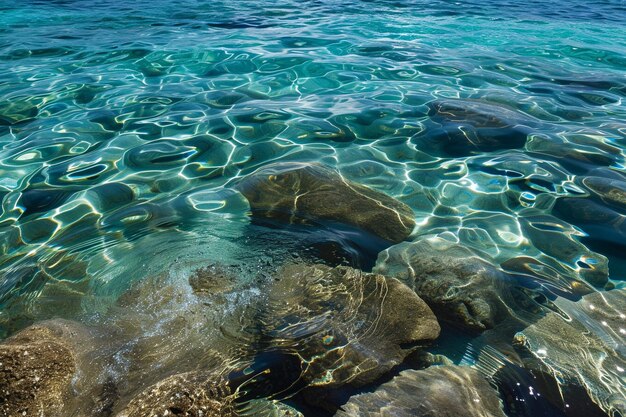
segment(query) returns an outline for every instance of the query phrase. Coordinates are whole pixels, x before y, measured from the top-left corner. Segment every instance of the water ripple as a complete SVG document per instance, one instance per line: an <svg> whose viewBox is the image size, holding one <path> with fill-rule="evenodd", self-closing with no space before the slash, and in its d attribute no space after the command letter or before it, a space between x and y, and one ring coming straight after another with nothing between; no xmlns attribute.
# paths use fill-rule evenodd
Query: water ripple
<svg viewBox="0 0 626 417"><path fill-rule="evenodd" d="M458 243L484 256L548 300L558 296L574 299L589 291L624 286L626 222L626 78L625 8L622 1L525 2L359 1L344 4L325 0L277 4L248 0L238 2L144 1L116 4L103 0L28 1L22 4L0 0L0 237L0 338L56 310L69 319L108 308L133 282L158 275L181 259L192 264L217 260L261 270L301 251L371 265L348 240L331 243L326 229L277 231L269 225L250 224L248 203L232 187L241 178L272 162L319 162L337 169L346 177L397 198L412 207L417 225L410 240L417 242L427 236Z"/></svg>

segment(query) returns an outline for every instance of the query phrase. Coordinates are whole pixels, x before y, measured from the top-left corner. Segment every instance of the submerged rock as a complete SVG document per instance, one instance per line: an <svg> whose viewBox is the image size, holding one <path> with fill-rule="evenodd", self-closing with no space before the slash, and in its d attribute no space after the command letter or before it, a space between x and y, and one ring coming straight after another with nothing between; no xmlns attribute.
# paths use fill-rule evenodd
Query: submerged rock
<svg viewBox="0 0 626 417"><path fill-rule="evenodd" d="M506 275L492 265L474 255L470 250L447 241L432 239L425 239L417 243L400 243L380 253L377 262L375 272L395 277L409 286L433 309L439 318L472 330L481 331L492 328L499 322L512 316L509 306L513 301L505 286Z"/></svg>
<svg viewBox="0 0 626 417"><path fill-rule="evenodd" d="M82 416L108 416L117 394L104 371L112 354L109 335L104 333L99 329L91 328L70 320L55 319L40 322L23 330L0 344L0 415L14 416L25 415L31 416L62 417L71 415Z"/></svg>
<svg viewBox="0 0 626 417"><path fill-rule="evenodd" d="M334 387L349 383L357 387L372 382L397 365L412 351L411 346L432 341L438 337L440 328L436 318L427 305L409 288L398 280L345 267L332 268L322 265L291 265L283 268L276 277L277 281L269 291L267 305L267 316L263 318L265 337L273 339L271 343L283 352L296 355L302 362L300 381L311 387Z"/></svg>
<svg viewBox="0 0 626 417"><path fill-rule="evenodd" d="M147 390L176 375L185 375L175 380L189 387L200 384L197 390L204 389L203 375L194 376L199 370L207 374L205 380L214 383L219 382L211 376L248 366L256 336L245 331L254 328L254 305L258 292L239 286L226 267L215 265L192 270L187 266L163 275L147 278L137 283L124 293L107 313L107 321L118 333L112 342L117 345L114 363L110 367L119 397L113 408L118 413L132 400ZM193 289L185 285L185 278L193 283ZM158 390L165 390L165 385Z"/></svg>
<svg viewBox="0 0 626 417"><path fill-rule="evenodd" d="M504 417L496 391L489 384L477 371L469 367L451 366L431 367L424 370L407 370L402 372L390 381L382 385L374 392L353 396L334 417L381 417L385 416L404 417Z"/></svg>
<svg viewBox="0 0 626 417"><path fill-rule="evenodd" d="M365 273L352 268L297 264L286 266L261 283L243 285L235 267L215 265L191 271L188 266L181 267L184 273L165 274L136 283L109 308L97 328L86 328L75 323L57 320L32 327L0 344L0 414L61 416L78 415L132 417L174 415L203 416L299 416L299 411L275 401L311 387L323 390L347 384L361 386L372 382L403 361L419 344L426 343L438 337L440 329L434 314L414 292L396 279ZM188 277L192 288L179 284Z"/></svg>
<svg viewBox="0 0 626 417"><path fill-rule="evenodd" d="M194 272L193 277L204 277L196 294L184 285L175 285L162 276L147 279L133 286L103 316L105 322L89 328L66 320L43 321L0 343L0 415L19 415L55 417L75 416L148 416L159 415L216 416L234 416L233 401L226 375L247 365L247 356L251 356L252 337L239 332L241 327L252 328L243 318L253 316L244 309L251 301L236 300L227 292L233 288L219 287L220 281L226 276L217 274L205 284L209 276L213 276L210 267ZM245 289L239 289L238 297L249 297Z"/></svg>
<svg viewBox="0 0 626 417"><path fill-rule="evenodd" d="M400 242L409 236L415 225L413 212L407 205L382 193L347 180L337 172L319 164L291 163L275 163L259 169L238 184L237 188L248 200L254 215L280 219L291 222L303 222L307 220L325 220L357 227L390 242Z"/></svg>
<svg viewBox="0 0 626 417"><path fill-rule="evenodd" d="M295 409L285 404L275 401L260 399L258 400L253 400L241 405L237 409L237 415L241 417L304 417L304 415Z"/></svg>
<svg viewBox="0 0 626 417"><path fill-rule="evenodd" d="M524 147L532 126L537 124L533 119L507 107L501 105L473 100L437 100L428 104L430 119L442 127L429 129L428 139L445 154L455 156L461 156L479 152L486 152Z"/></svg>
<svg viewBox="0 0 626 417"><path fill-rule="evenodd" d="M68 337L79 337L84 330L74 323L57 320L42 323L25 329L0 344L0 414L7 416L35 415L56 416L63 415L64 403L71 397L70 386L72 378L77 370L75 349Z"/></svg>
<svg viewBox="0 0 626 417"><path fill-rule="evenodd" d="M40 112L35 98L31 96L30 98L20 98L8 100L0 102L0 126L9 126L34 120Z"/></svg>
<svg viewBox="0 0 626 417"><path fill-rule="evenodd" d="M234 402L234 397L224 379L215 374L204 372L191 372L169 377L148 388L133 399L124 410L117 414L117 417L134 417L171 416L218 417L236 417Z"/></svg>
<svg viewBox="0 0 626 417"><path fill-rule="evenodd" d="M154 283L140 285L120 301L118 311L111 311L116 326L123 331L129 341L123 343L116 368L124 376L116 380L119 396L112 408L113 414L122 417L165 415L263 416L298 416L297 410L273 401L288 397L303 389L326 389L348 384L360 386L374 381L402 361L419 344L428 342L438 337L440 329L435 317L428 307L413 291L397 280L345 267L332 268L324 265L295 264L284 267L263 284L260 292L240 287L234 292L236 278L228 267L212 266L195 270L190 277L194 293L164 285L166 278L156 279ZM142 330L145 326L159 330L146 334ZM252 298L242 302L247 290ZM219 360L210 352L219 352Z"/></svg>
<svg viewBox="0 0 626 417"><path fill-rule="evenodd" d="M626 415L626 336L624 332L626 325L626 293L623 289L606 292L599 292L584 296L578 303L559 298L555 303L568 317L567 321L557 313L550 313L515 336L515 342L522 353L526 353L526 366L543 371L545 366L563 386L577 385L584 387L595 403L611 416Z"/></svg>

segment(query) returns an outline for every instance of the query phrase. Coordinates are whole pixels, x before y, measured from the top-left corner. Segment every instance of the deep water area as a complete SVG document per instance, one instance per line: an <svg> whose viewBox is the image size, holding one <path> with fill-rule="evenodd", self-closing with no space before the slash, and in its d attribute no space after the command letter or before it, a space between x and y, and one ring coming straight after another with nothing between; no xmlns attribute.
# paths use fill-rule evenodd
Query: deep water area
<svg viewBox="0 0 626 417"><path fill-rule="evenodd" d="M626 417L626 3L622 0L466 0L339 0L231 1L0 0L0 416L178 416Z"/></svg>

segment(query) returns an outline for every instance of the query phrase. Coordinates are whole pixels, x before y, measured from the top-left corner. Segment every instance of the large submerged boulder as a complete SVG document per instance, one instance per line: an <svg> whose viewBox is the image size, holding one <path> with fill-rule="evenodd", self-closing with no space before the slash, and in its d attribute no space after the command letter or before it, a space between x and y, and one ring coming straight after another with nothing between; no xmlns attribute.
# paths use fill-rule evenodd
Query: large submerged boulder
<svg viewBox="0 0 626 417"><path fill-rule="evenodd" d="M63 397L68 394L70 381L76 369L74 358L70 349L48 329L43 327L32 327L5 341L0 347L0 409L3 415L42 415L46 413L53 415L58 414L63 404Z"/></svg>
<svg viewBox="0 0 626 417"><path fill-rule="evenodd" d="M333 268L322 265L296 265L285 266L276 276L277 281L269 289L266 314L263 318L265 338L270 338L272 344L284 352L297 355L303 365L299 379L309 387L323 387L328 388L349 383L355 386L371 383L398 364L412 351L414 346L432 341L438 337L440 328L436 318L428 306L409 288L398 280L346 267Z"/></svg>
<svg viewBox="0 0 626 417"><path fill-rule="evenodd" d="M79 357L86 348L88 337L86 329L76 323L63 320L50 320L27 328L0 343L0 414L7 416L40 416L57 416L68 415L75 395L74 390L86 384L72 385L72 379L79 369Z"/></svg>
<svg viewBox="0 0 626 417"><path fill-rule="evenodd" d="M468 249L451 242L432 237L423 239L416 243L405 242L391 247L380 253L374 271L389 276L396 277L415 291L435 312L439 318L470 330L481 331L492 328L501 321L512 316L510 304L514 304L506 285L506 274L477 256Z"/></svg>
<svg viewBox="0 0 626 417"><path fill-rule="evenodd" d="M489 384L477 371L469 367L451 366L437 366L422 370L407 370L402 372L390 381L382 385L373 392L353 396L334 417L381 417L385 416L404 417L504 417L496 391Z"/></svg>
<svg viewBox="0 0 626 417"><path fill-rule="evenodd" d="M410 234L415 226L414 215L409 206L387 195L362 185L347 180L337 172L320 164L302 163L276 163L261 168L242 180L236 187L249 200L253 215L272 218L296 223L311 220L322 220L341 223L361 229L390 242L399 242L405 240Z"/></svg>
<svg viewBox="0 0 626 417"><path fill-rule="evenodd" d="M564 386L582 386L594 402L610 416L626 415L626 291L622 290L599 292L584 296L578 303L559 298L555 303L567 318L555 313L549 314L516 335L515 343L525 357L527 367L550 372Z"/></svg>

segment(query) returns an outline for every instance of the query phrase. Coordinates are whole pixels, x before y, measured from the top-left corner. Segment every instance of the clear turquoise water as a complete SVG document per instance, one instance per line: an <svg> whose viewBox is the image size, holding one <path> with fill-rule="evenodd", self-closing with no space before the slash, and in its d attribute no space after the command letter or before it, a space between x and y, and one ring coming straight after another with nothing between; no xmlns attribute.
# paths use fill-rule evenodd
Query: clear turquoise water
<svg viewBox="0 0 626 417"><path fill-rule="evenodd" d="M338 258L367 269L376 256L335 238L330 232L306 230L278 231L250 223L248 204L232 187L236 180L273 161L321 162L339 170L345 177L389 194L412 206L418 225L411 240L435 233L489 255L497 265L523 255L543 262L551 279L534 276L542 294L577 299L572 282L585 282L599 290L624 286L626 254L626 166L626 7L623 1L353 1L214 1L0 1L0 7L0 337L36 321L56 316L85 319L102 312L135 281L167 271L175 275L203 263L218 261L243 265L248 277L298 254L308 242L318 249L314 256L326 257L330 241ZM593 178L614 180L609 187L623 197L611 198ZM608 274L608 284L593 279Z"/></svg>

